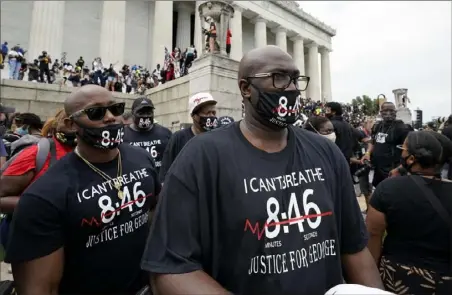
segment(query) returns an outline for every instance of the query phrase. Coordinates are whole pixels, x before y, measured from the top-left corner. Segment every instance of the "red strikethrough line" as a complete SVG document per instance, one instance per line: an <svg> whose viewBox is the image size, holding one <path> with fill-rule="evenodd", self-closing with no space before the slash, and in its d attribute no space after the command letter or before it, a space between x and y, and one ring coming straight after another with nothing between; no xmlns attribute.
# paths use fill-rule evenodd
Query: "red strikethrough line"
<svg viewBox="0 0 452 295"><path fill-rule="evenodd" d="M314 218L324 216L332 215L332 211L328 211L330 212L326 212L318 214L314 214L302 216L295 218L290 219L277 222L265 223L261 229L260 226L259 222L256 222L254 226L252 226L250 221L246 218L244 231L248 231L248 227L254 235L257 235L258 240L261 240L262 236L265 231L266 228L279 225L283 225L302 220Z"/></svg>
<svg viewBox="0 0 452 295"><path fill-rule="evenodd" d="M128 206L152 196L152 193L149 194L143 197L138 198L138 199L130 201L122 205L118 208L113 211L108 212L106 213L102 213L100 219L102 220L103 217L108 217L114 214ZM91 227L94 222L97 226L100 226L101 224L97 219L96 217L92 217L91 220L92 221L89 221L84 218L82 220L81 227L85 223L89 224Z"/></svg>

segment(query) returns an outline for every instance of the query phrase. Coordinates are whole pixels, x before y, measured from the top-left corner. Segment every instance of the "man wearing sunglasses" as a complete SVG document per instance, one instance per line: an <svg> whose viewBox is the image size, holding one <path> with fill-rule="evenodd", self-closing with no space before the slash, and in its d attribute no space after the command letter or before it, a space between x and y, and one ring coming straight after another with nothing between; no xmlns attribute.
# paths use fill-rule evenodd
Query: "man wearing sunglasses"
<svg viewBox="0 0 452 295"><path fill-rule="evenodd" d="M164 151L172 134L170 130L154 122L154 106L151 100L145 97L142 97L135 100L132 106L133 123L130 125L125 127L124 142L136 146L144 148L151 156L154 160L157 171L159 171Z"/></svg>
<svg viewBox="0 0 452 295"><path fill-rule="evenodd" d="M193 138L186 144L173 163L167 174L141 266L149 272L157 294L257 294L261 295L284 294L323 294L333 286L343 283L343 277L347 277L347 282L375 287L382 287L380 276L374 261L367 248L366 230L356 198L347 161L333 142L314 133L291 125L299 119L301 94L308 86L309 78L301 75L291 56L276 46L267 46L251 50L242 59L239 66L238 84L245 106L245 115L243 120Z"/></svg>
<svg viewBox="0 0 452 295"><path fill-rule="evenodd" d="M127 145L121 145L123 133L122 115L124 111L124 103L116 103L108 90L96 85L87 85L78 89L68 97L65 103L65 110L67 114L66 125L77 133L77 148L56 163L24 192L14 215L9 243L5 260L12 264L18 294L134 294L147 284L139 267L140 260L149 230L148 223L148 214L160 190L153 158L143 149Z"/></svg>

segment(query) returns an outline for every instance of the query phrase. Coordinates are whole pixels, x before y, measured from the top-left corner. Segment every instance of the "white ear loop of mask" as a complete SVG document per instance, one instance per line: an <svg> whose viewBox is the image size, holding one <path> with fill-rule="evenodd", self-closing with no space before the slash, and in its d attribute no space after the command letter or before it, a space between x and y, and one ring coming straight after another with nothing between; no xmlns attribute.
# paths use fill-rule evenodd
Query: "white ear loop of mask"
<svg viewBox="0 0 452 295"><path fill-rule="evenodd" d="M312 122L308 122L310 126L314 129L314 131L320 135L322 135L318 132L320 131L316 131L318 130L310 123Z"/></svg>

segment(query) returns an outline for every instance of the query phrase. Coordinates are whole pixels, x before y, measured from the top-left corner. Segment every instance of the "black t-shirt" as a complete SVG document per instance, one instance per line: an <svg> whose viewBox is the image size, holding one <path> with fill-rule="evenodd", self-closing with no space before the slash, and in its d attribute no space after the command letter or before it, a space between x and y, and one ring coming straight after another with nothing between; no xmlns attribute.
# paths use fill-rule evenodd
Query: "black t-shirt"
<svg viewBox="0 0 452 295"><path fill-rule="evenodd" d="M41 55L38 57L39 63L40 68L48 68L49 66L49 64L50 60L48 56Z"/></svg>
<svg viewBox="0 0 452 295"><path fill-rule="evenodd" d="M189 126L189 128L185 128L174 133L170 139L167 145L163 155L161 167L159 173L159 179L162 184L169 169L181 150L189 140L195 136L193 132Z"/></svg>
<svg viewBox="0 0 452 295"><path fill-rule="evenodd" d="M170 130L158 124L154 124L152 129L148 131L135 131L130 126L125 127L124 142L134 146L138 146L144 148L152 157L154 159L157 172L158 173L162 164L163 154L172 134Z"/></svg>
<svg viewBox="0 0 452 295"><path fill-rule="evenodd" d="M388 172L400 164L401 150L396 147L398 145L402 145L406 137L410 131L410 128L401 121L395 121L390 123L382 122L378 123L372 130L372 142L374 146L372 153L372 163L376 168L376 169Z"/></svg>
<svg viewBox="0 0 452 295"><path fill-rule="evenodd" d="M416 184L410 178L414 176L400 176L386 179L378 185L370 201L372 207L385 214L387 225L387 235L384 241L383 255L395 261L403 264L412 265L437 271L448 272L451 251L450 232L449 228ZM452 212L452 182L445 182L438 180L427 180L429 186L450 215Z"/></svg>
<svg viewBox="0 0 452 295"><path fill-rule="evenodd" d="M333 124L336 135L336 140L335 142L348 162L353 155L354 147L356 142L354 129L348 122L344 121L342 117L338 116L334 116L331 120L332 124Z"/></svg>
<svg viewBox="0 0 452 295"><path fill-rule="evenodd" d="M58 294L134 294L147 283L145 273L140 270L140 261L149 231L149 218L150 205L159 193L160 187L152 158L144 149L121 144L122 176L116 178L118 167L118 160L94 165L114 179L113 183L118 181L122 186L124 196L121 201L111 180L106 181L89 167L74 153L70 153L60 160L24 192L15 211L6 259L10 263L29 261L48 255L63 247L64 251L64 270Z"/></svg>
<svg viewBox="0 0 452 295"><path fill-rule="evenodd" d="M225 127L200 135L189 141L174 162L166 178L142 262L142 268L153 273L186 273L202 269L233 294L323 294L330 288L342 282L341 254L359 252L367 245L367 233L353 188L348 165L340 151L331 141L308 131L290 126L288 146L279 153L267 153L252 146L241 133L238 122Z"/></svg>

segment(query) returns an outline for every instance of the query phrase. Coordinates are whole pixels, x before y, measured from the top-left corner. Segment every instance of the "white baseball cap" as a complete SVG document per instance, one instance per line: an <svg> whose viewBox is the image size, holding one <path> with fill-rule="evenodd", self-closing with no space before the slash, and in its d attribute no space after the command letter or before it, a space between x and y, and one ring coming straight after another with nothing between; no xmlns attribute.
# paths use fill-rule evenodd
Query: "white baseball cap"
<svg viewBox="0 0 452 295"><path fill-rule="evenodd" d="M194 111L198 109L207 103L210 103L215 105L217 102L210 93L199 93L190 97L188 106L189 108L189 113L191 116L194 112Z"/></svg>

